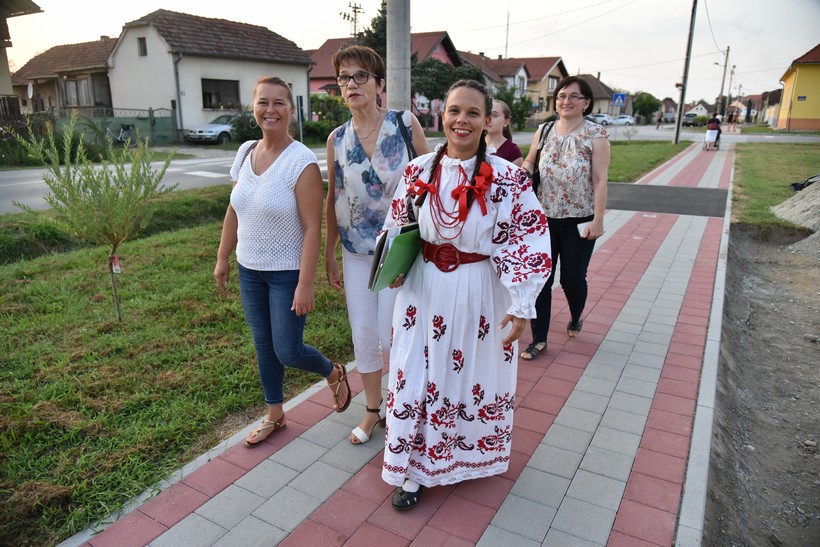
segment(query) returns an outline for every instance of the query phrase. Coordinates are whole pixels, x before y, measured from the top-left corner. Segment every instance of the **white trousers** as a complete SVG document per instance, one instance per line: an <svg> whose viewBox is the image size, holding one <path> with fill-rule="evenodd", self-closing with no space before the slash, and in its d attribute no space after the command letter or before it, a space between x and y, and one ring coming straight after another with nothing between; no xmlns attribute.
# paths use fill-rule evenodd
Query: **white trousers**
<svg viewBox="0 0 820 547"><path fill-rule="evenodd" d="M353 253L342 249L344 286L349 320L351 327L357 369L361 373L368 373L382 370L383 366L382 350L389 353L392 333L392 316L397 290L388 288L375 293L369 290L367 286L373 256Z"/></svg>

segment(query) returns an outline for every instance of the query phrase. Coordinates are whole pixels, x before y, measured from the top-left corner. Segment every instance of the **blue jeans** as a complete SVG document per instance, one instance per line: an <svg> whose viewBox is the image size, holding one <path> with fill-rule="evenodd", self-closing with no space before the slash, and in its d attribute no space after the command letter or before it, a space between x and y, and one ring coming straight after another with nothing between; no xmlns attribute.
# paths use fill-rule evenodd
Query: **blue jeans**
<svg viewBox="0 0 820 547"><path fill-rule="evenodd" d="M594 249L595 241L581 238L576 227L581 222L592 221L592 216L584 218L548 218L551 243L551 255L553 262L552 272L536 301L536 318L531 320L532 339L534 343L546 342L550 324L552 292L556 269L559 263L561 270L560 283L566 296L572 320L579 320L584 310L588 293L587 278L587 270Z"/></svg>
<svg viewBox="0 0 820 547"><path fill-rule="evenodd" d="M316 348L304 344L303 335L307 315L297 316L291 308L299 277L299 270L275 271L260 271L248 269L238 265L241 300L246 319L252 333L257 355L258 367L266 403L271 406L284 402L284 366L316 373L326 378L333 372L333 364Z"/></svg>

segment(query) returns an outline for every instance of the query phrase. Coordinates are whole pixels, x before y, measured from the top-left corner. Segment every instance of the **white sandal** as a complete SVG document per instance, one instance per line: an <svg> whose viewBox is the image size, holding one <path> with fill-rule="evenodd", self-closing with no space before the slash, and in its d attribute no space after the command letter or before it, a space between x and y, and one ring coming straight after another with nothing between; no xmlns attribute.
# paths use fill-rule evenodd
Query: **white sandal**
<svg viewBox="0 0 820 547"><path fill-rule="evenodd" d="M356 445L363 444L369 441L374 431L377 426L384 428L386 424L386 417L383 417L381 411L383 400L379 403L379 408L373 409L366 406L365 408L367 412L377 414L380 418L373 426L369 434L357 426L356 428L352 430L351 435L359 441L355 443L352 438L350 440L351 444Z"/></svg>

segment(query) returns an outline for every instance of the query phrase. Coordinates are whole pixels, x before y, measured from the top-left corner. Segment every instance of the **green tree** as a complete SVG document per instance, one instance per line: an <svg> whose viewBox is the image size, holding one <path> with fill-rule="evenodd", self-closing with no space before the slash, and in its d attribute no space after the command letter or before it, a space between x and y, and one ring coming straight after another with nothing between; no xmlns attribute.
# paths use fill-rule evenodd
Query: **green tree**
<svg viewBox="0 0 820 547"><path fill-rule="evenodd" d="M383 59L387 60L386 46L387 42L386 13L387 8L385 0L383 1L377 14L371 21L371 27L363 30L362 35L362 43L367 46L375 50Z"/></svg>
<svg viewBox="0 0 820 547"><path fill-rule="evenodd" d="M484 74L481 70L474 66L467 63L465 63L455 69L454 76L456 80L469 79L477 81L486 86L486 82Z"/></svg>
<svg viewBox="0 0 820 547"><path fill-rule="evenodd" d="M98 167L87 156L83 136L76 131L76 113L73 113L69 123L63 130L61 142L56 139L53 126L49 123L45 137L37 137L30 122L26 125L26 135L14 134L15 138L31 157L35 158L45 165L44 181L51 192L44 199L53 209L58 226L79 239L94 244L107 245L109 249L108 263L118 320L122 319L115 274L118 269L116 253L120 244L136 236L149 223L157 197L173 190L177 185L161 186L161 180L171 161L170 156L159 170L153 168L145 139L126 144L124 149L115 151L112 143L108 143L107 159ZM17 206L32 214L34 210L16 201Z"/></svg>
<svg viewBox="0 0 820 547"><path fill-rule="evenodd" d="M655 112L657 112L661 106L662 102L651 94L644 92L638 92L633 100L633 110L646 119L651 120Z"/></svg>
<svg viewBox="0 0 820 547"><path fill-rule="evenodd" d="M455 70L453 66L442 62L437 59L429 58L415 64L411 68L411 93L415 95L417 93L424 96L431 101L435 99L443 99L448 89L456 80Z"/></svg>
<svg viewBox="0 0 820 547"><path fill-rule="evenodd" d="M515 96L515 88L508 85L496 87L493 98L503 101L510 107L511 113L511 124L518 130L524 129L527 117L530 115L531 107L531 99L525 94L517 98Z"/></svg>

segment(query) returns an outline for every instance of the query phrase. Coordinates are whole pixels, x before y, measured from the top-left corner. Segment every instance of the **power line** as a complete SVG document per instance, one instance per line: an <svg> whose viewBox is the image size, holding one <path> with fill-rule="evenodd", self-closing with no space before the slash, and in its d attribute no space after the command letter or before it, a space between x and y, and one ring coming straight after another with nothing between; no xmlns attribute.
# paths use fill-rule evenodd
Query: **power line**
<svg viewBox="0 0 820 547"><path fill-rule="evenodd" d="M722 50L717 43L712 26L707 2L708 1L704 0L704 5L706 13L707 20L710 32L714 43L717 49L722 52Z"/></svg>
<svg viewBox="0 0 820 547"><path fill-rule="evenodd" d="M581 11L595 7L612 2L613 0L603 0L603 1L593 4L560 12L555 12L545 16L509 23L509 25L513 25L527 24L546 19ZM486 27L468 30L454 30L453 32L465 33L489 30L500 28L506 25L494 25Z"/></svg>

